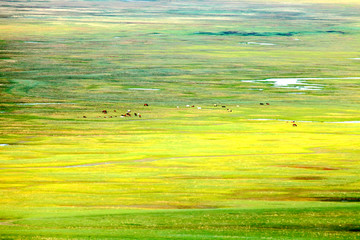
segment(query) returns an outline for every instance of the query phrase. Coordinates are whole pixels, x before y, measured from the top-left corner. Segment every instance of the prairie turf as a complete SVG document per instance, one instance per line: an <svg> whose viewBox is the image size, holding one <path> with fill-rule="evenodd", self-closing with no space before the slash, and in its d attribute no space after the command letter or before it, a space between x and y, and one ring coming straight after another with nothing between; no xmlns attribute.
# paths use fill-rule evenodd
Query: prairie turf
<svg viewBox="0 0 360 240"><path fill-rule="evenodd" d="M360 5L356 0L338 1L327 0L305 1L244 1L1 1L0 9L0 239L359 239L360 157L360 92L359 80ZM297 83L284 86L263 79L300 78ZM130 109L133 117L120 117Z"/></svg>

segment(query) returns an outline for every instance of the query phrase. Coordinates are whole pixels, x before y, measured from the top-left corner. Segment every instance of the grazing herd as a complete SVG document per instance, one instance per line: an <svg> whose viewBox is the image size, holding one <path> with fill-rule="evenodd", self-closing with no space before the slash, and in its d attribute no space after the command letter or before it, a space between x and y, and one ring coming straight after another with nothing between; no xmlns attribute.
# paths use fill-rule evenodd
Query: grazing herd
<svg viewBox="0 0 360 240"><path fill-rule="evenodd" d="M127 112L123 114L122 114L119 116L123 118L128 117L132 117L131 110L127 110ZM113 117L111 114L109 117L108 112L108 110L102 110L103 115L103 118L113 118ZM135 113L132 114L136 117L140 118L142 117L140 113L133 112ZM297 127L297 124L294 122L296 121L291 121L293 127ZM194 105L186 105L187 108L191 108L190 107L194 108L196 106ZM267 102L265 103L261 102L260 105L269 105L271 104ZM232 112L232 109L227 108L228 113L229 112ZM150 105L146 103L145 102L144 106L147 107ZM222 108L226 108L226 106L225 105L221 105ZM201 110L202 109L201 107L197 107L197 109ZM214 107L216 107L219 105L215 104L214 103ZM84 115L83 118L87 118L88 117ZM117 111L115 110L112 112L116 113ZM101 118L102 116L98 116L98 118ZM177 106L178 109L181 107ZM117 115L113 116L115 117L117 117ZM236 106L239 107L239 105Z"/></svg>

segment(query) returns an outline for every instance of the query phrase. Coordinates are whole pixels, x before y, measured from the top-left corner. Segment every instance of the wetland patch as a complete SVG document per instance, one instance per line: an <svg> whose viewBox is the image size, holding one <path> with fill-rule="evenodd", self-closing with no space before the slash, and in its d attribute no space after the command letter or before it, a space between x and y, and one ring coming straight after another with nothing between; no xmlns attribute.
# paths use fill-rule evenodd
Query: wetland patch
<svg viewBox="0 0 360 240"><path fill-rule="evenodd" d="M254 45L269 46L273 46L277 44L270 43L256 42L245 42L247 43L242 43L240 44L250 45Z"/></svg>
<svg viewBox="0 0 360 240"><path fill-rule="evenodd" d="M229 30L227 31L213 32L203 31L195 32L194 34L199 35L203 35L224 36L264 36L262 37L269 36L286 36L284 37L299 35L321 34L346 34L346 32L342 31L326 30L328 31L317 31L287 32L253 32L255 31L250 32L242 31Z"/></svg>
<svg viewBox="0 0 360 240"><path fill-rule="evenodd" d="M338 80L342 79L355 80L360 79L360 77L345 77L323 78L313 78L309 77L311 78L272 78L257 80L242 80L242 82L249 83L269 83L273 85L273 87L279 88L294 89L298 90L307 91L321 90L325 87L325 83L323 84L316 84L308 83L309 80Z"/></svg>

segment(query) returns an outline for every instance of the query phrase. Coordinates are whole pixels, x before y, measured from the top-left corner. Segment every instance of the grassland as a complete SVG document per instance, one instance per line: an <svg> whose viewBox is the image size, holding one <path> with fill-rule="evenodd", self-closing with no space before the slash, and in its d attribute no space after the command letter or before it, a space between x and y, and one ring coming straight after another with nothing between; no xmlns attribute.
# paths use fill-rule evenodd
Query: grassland
<svg viewBox="0 0 360 240"><path fill-rule="evenodd" d="M0 239L359 239L360 157L360 98L359 74L360 7L356 1L288 1L284 3L275 1L256 1L143 1L36 1L26 2L4 1L0 4L0 225ZM297 84L279 86L264 80L273 78L306 78ZM141 114L142 118L130 117L120 118L128 109ZM303 86L318 86L318 91ZM296 121L298 127L293 127L291 121Z"/></svg>

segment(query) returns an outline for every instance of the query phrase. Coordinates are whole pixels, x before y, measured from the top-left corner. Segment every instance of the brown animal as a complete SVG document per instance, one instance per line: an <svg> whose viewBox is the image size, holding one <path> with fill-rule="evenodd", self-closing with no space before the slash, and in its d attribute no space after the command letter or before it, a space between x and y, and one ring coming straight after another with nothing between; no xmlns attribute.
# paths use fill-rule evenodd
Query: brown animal
<svg viewBox="0 0 360 240"><path fill-rule="evenodd" d="M107 114L107 110L105 110L101 111L105 114Z"/></svg>
<svg viewBox="0 0 360 240"><path fill-rule="evenodd" d="M264 105L264 103L260 103L260 105Z"/></svg>
<svg viewBox="0 0 360 240"><path fill-rule="evenodd" d="M83 116L83 118L88 118L85 116Z"/></svg>
<svg viewBox="0 0 360 240"><path fill-rule="evenodd" d="M139 113L139 118L141 118L141 115Z"/></svg>
<svg viewBox="0 0 360 240"><path fill-rule="evenodd" d="M297 123L296 125L294 122L293 127L297 127Z"/></svg>
<svg viewBox="0 0 360 240"><path fill-rule="evenodd" d="M144 106L150 106L148 104L144 104Z"/></svg>
<svg viewBox="0 0 360 240"><path fill-rule="evenodd" d="M266 105L270 105L270 103L266 103Z"/></svg>

